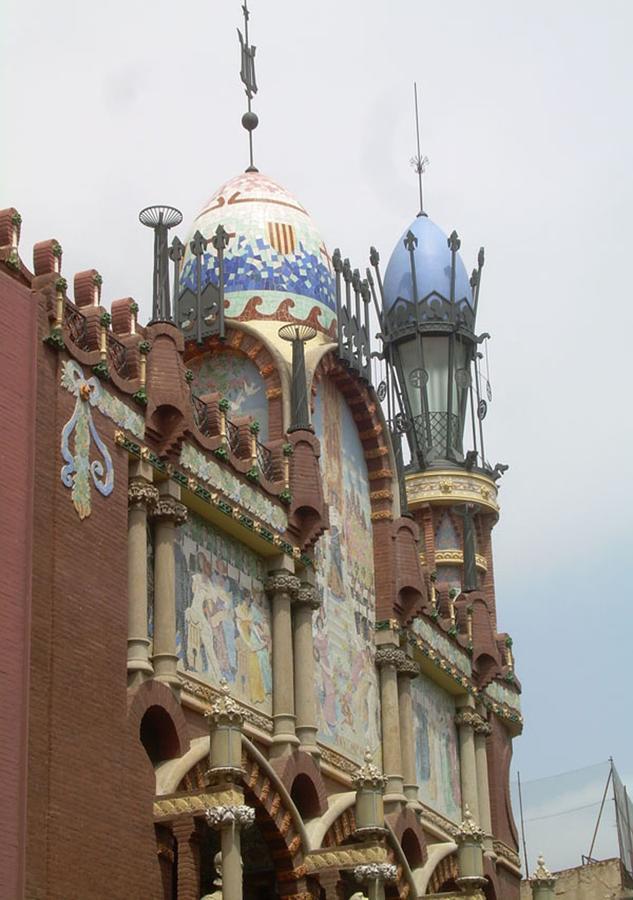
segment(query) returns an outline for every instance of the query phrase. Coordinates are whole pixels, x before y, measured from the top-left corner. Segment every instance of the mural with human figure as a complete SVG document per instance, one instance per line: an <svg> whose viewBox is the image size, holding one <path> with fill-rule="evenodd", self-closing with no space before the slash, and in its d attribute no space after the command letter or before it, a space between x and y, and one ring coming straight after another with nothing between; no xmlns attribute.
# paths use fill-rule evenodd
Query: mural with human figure
<svg viewBox="0 0 633 900"><path fill-rule="evenodd" d="M457 729L454 721L455 705L452 696L422 674L412 681L412 695L417 773L421 801L456 822L461 822L461 795Z"/></svg>
<svg viewBox="0 0 633 900"><path fill-rule="evenodd" d="M313 415L313 425L321 443L320 461L325 498L329 506L330 527L316 545L315 558L318 589L323 602L315 618L314 638L319 717L319 737L325 744L360 762L368 745L378 758L380 749L378 686L374 660L373 634L375 621L375 597L370 492L367 469L362 446L351 411L333 381L326 377L319 383Z"/></svg>
<svg viewBox="0 0 633 900"><path fill-rule="evenodd" d="M261 559L251 550L190 511L188 520L177 532L176 567L177 652L183 668L218 685L221 679L226 679L234 695L265 713L272 714L272 689L270 607L263 589L263 568Z"/></svg>
<svg viewBox="0 0 633 900"><path fill-rule="evenodd" d="M250 416L260 424L259 439L264 442L268 439L268 401L266 395L265 381L256 365L247 357L240 353L226 351L211 353L192 359L188 364L194 376L192 387L194 394L201 395L217 392L230 403L229 417Z"/></svg>

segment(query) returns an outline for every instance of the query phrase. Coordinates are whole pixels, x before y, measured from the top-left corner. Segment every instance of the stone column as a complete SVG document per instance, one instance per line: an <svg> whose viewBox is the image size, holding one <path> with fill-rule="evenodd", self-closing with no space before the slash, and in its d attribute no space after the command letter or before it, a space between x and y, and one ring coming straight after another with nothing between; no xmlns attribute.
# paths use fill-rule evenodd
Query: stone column
<svg viewBox="0 0 633 900"><path fill-rule="evenodd" d="M458 860L458 875L456 882L463 892L472 894L485 886L486 882L483 865L483 832L476 822L467 805L464 808L464 819L455 837L458 848L457 852Z"/></svg>
<svg viewBox="0 0 633 900"><path fill-rule="evenodd" d="M317 744L317 717L316 713L313 628L313 612L319 608L321 603L316 589L310 585L303 583L297 593L293 605L293 643L296 732L301 749L318 759L320 755Z"/></svg>
<svg viewBox="0 0 633 900"><path fill-rule="evenodd" d="M212 828L220 831L222 863L222 894L223 900L242 900L243 894L242 862L241 855L241 829L253 825L255 818L255 810L251 807L239 803L239 805L213 807L206 810L207 821Z"/></svg>
<svg viewBox="0 0 633 900"><path fill-rule="evenodd" d="M158 499L158 490L151 484L152 472L150 465L141 461L130 465L131 478L128 489L128 642L127 665L129 685L138 685L153 674L153 668L149 660L147 570L147 517L153 510Z"/></svg>
<svg viewBox="0 0 633 900"><path fill-rule="evenodd" d="M419 805L415 751L415 744L411 690L411 680L419 675L419 664L406 656L398 670L398 691L400 732L402 764L402 772L404 780L404 793L410 805Z"/></svg>
<svg viewBox="0 0 633 900"><path fill-rule="evenodd" d="M185 816L175 820L172 825L172 830L177 843L177 887L179 900L199 900L200 894L200 884L198 850L197 839L193 817Z"/></svg>
<svg viewBox="0 0 633 900"><path fill-rule="evenodd" d="M474 734L477 790L479 809L479 821L484 833L484 848L487 855L494 855L493 850L490 797L489 789L486 739L491 732L491 725L480 715L480 722L475 725Z"/></svg>
<svg viewBox="0 0 633 900"><path fill-rule="evenodd" d="M176 637L175 580L175 567L174 544L176 527L186 521L187 510L179 501L181 488L169 481L162 481L159 488L160 495L153 513L154 531L154 644L152 657L156 680L167 683L178 693L180 682L177 672Z"/></svg>
<svg viewBox="0 0 633 900"><path fill-rule="evenodd" d="M397 876L397 867L389 863L370 863L356 866L353 871L355 880L360 883L366 885L367 889L367 896L368 900L385 900L385 891L384 886L385 882L392 882L396 880Z"/></svg>
<svg viewBox="0 0 633 900"><path fill-rule="evenodd" d="M398 696L398 685L397 670L406 662L406 656L401 650L391 646L380 646L376 653L376 664L380 671L380 685L382 740L382 757L383 769L387 782L385 801L404 799L403 788L400 724Z"/></svg>
<svg viewBox="0 0 633 900"><path fill-rule="evenodd" d="M277 757L290 753L299 742L295 733L292 623L291 618L291 603L301 587L299 579L285 569L271 573L266 583L266 590L271 598L272 612L272 658L273 692L273 737L270 756Z"/></svg>
<svg viewBox="0 0 633 900"><path fill-rule="evenodd" d="M477 773L475 756L474 727L482 722L481 718L471 706L464 706L457 711L455 720L459 733L460 765L461 792L462 798L462 813L465 817L466 807L475 820L479 822L479 812L477 782Z"/></svg>

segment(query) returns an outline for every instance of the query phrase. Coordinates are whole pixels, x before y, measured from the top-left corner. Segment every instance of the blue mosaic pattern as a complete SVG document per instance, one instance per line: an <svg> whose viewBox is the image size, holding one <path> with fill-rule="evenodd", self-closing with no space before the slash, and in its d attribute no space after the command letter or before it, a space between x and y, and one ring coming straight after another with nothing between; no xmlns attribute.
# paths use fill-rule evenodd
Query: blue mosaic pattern
<svg viewBox="0 0 633 900"><path fill-rule="evenodd" d="M224 260L225 292L250 291L256 293L273 290L283 291L309 297L335 311L334 280L325 264L313 254L308 252L300 241L296 253L280 254L262 238L257 238L255 247L242 235L237 239L232 239ZM210 253L204 253L202 265L202 288L210 281L218 286L218 270L217 257ZM197 288L195 260L189 259L184 268L180 283L195 292Z"/></svg>

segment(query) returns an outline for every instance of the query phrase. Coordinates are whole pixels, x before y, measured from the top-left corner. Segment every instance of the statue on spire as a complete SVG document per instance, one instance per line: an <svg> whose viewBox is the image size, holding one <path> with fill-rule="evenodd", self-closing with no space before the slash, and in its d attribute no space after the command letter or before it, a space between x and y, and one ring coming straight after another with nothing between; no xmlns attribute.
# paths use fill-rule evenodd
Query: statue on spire
<svg viewBox="0 0 633 900"><path fill-rule="evenodd" d="M248 108L242 119L242 124L249 134L249 153L250 163L246 171L258 172L253 161L253 141L252 134L258 123L258 118L251 108L252 100L258 89L256 81L255 62L256 46L249 44L248 24L250 16L246 0L242 7L244 16L244 35L239 28L237 29L241 48L241 62L240 77L245 87Z"/></svg>

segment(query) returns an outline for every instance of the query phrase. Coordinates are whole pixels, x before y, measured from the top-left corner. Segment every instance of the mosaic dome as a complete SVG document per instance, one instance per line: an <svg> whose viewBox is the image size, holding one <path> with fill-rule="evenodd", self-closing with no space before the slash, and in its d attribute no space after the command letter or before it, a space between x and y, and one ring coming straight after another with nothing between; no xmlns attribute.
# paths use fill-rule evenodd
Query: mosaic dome
<svg viewBox="0 0 633 900"><path fill-rule="evenodd" d="M414 255L416 267L416 276L419 300L435 292L446 299L450 299L451 255L446 234L426 216L417 216L403 233L393 251L385 272L384 283L385 306L388 310L400 298L411 301L412 297L411 273L409 252L403 244L409 230L413 232L418 242ZM465 300L472 305L472 295L468 275L461 256L457 253L456 265L455 301Z"/></svg>
<svg viewBox="0 0 633 900"><path fill-rule="evenodd" d="M220 224L230 236L224 260L225 313L227 317L243 321L307 322L322 332L333 335L336 329L334 282L329 254L313 221L303 206L282 187L265 175L257 172L245 172L225 183L212 196L194 221L187 242L180 283L196 291L196 268L188 243L198 229L207 240L211 238ZM209 282L218 283L218 264L215 250L210 242L202 260L202 287Z"/></svg>

